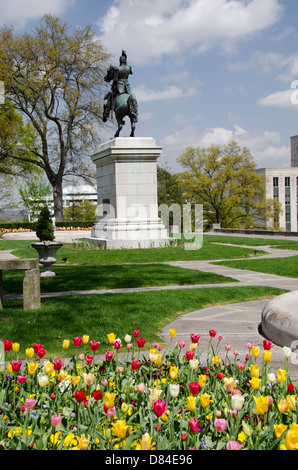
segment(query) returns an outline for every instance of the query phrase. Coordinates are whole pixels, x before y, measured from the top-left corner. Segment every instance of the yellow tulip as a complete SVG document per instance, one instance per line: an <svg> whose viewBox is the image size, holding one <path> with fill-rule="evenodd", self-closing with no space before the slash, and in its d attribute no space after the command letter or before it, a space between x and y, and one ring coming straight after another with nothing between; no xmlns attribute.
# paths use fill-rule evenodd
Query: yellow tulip
<svg viewBox="0 0 298 470"><path fill-rule="evenodd" d="M111 333L107 335L108 340L110 344L113 344L114 340L116 339L116 335L113 333Z"/></svg>
<svg viewBox="0 0 298 470"><path fill-rule="evenodd" d="M106 392L104 398L104 403L107 408L110 408L114 406L115 395L109 392Z"/></svg>
<svg viewBox="0 0 298 470"><path fill-rule="evenodd" d="M269 397L260 395L259 397L254 397L256 405L256 410L257 414L264 414L268 411L269 401Z"/></svg>
<svg viewBox="0 0 298 470"><path fill-rule="evenodd" d="M140 450L151 450L155 444L153 443L152 442L150 435L147 433L145 433L142 437L140 443Z"/></svg>
<svg viewBox="0 0 298 470"><path fill-rule="evenodd" d="M287 395L286 399L287 399L289 409L291 410L295 410L296 408L296 399L295 395Z"/></svg>
<svg viewBox="0 0 298 470"><path fill-rule="evenodd" d="M8 363L7 368L7 373L10 373L8 374L12 373L12 367L11 363Z"/></svg>
<svg viewBox="0 0 298 470"><path fill-rule="evenodd" d="M89 342L89 336L87 335L83 335L82 340L83 344L88 344Z"/></svg>
<svg viewBox="0 0 298 470"><path fill-rule="evenodd" d="M20 348L20 344L18 343L13 343L12 348L12 349L14 352L18 352Z"/></svg>
<svg viewBox="0 0 298 470"><path fill-rule="evenodd" d="M117 420L113 425L113 430L118 438L122 439L126 436L127 428L126 421L124 420Z"/></svg>
<svg viewBox="0 0 298 470"><path fill-rule="evenodd" d="M280 384L280 382L284 382L286 381L286 377L287 373L286 370L282 369L278 369L277 373L276 374L277 379Z"/></svg>
<svg viewBox="0 0 298 470"><path fill-rule="evenodd" d="M38 365L38 363L32 362L27 364L28 368L28 372L31 376L32 375L36 372Z"/></svg>
<svg viewBox="0 0 298 470"><path fill-rule="evenodd" d="M284 424L282 423L278 424L275 424L274 427L275 436L278 438L282 435L287 428L288 427Z"/></svg>
<svg viewBox="0 0 298 470"><path fill-rule="evenodd" d="M176 333L176 330L174 328L170 328L172 329L169 329L169 333L171 337L174 337Z"/></svg>
<svg viewBox="0 0 298 470"><path fill-rule="evenodd" d="M49 362L44 365L44 369L46 373L47 374L49 374L47 375L51 374L54 368L54 364Z"/></svg>
<svg viewBox="0 0 298 470"><path fill-rule="evenodd" d="M278 403L278 408L281 413L284 413L288 411L289 407L288 402L286 398L282 398Z"/></svg>
<svg viewBox="0 0 298 470"><path fill-rule="evenodd" d="M251 386L253 390L258 390L261 382L261 379L257 377L253 377L250 381Z"/></svg>
<svg viewBox="0 0 298 470"><path fill-rule="evenodd" d="M161 416L161 420L165 422L168 420L169 410L168 410Z"/></svg>
<svg viewBox="0 0 298 470"><path fill-rule="evenodd" d="M251 376L254 377L259 377L260 373L260 367L258 365L254 364L252 364L249 369L250 369Z"/></svg>
<svg viewBox="0 0 298 470"><path fill-rule="evenodd" d="M213 360L214 365L218 365L220 363L221 359L218 355L217 355L213 357L212 362Z"/></svg>
<svg viewBox="0 0 298 470"><path fill-rule="evenodd" d="M235 379L231 377L224 377L224 383L225 389L229 392L230 392L236 387L237 383Z"/></svg>
<svg viewBox="0 0 298 470"><path fill-rule="evenodd" d="M190 343L189 347L189 351L194 352L196 351L198 347L198 343Z"/></svg>
<svg viewBox="0 0 298 470"><path fill-rule="evenodd" d="M78 445L80 450L86 450L89 444L90 440L90 436L89 435L87 439L85 436L85 434L82 434L81 437L78 438Z"/></svg>
<svg viewBox="0 0 298 470"><path fill-rule="evenodd" d="M69 347L70 341L66 339L63 341L63 342L62 346L64 350L68 349Z"/></svg>
<svg viewBox="0 0 298 470"><path fill-rule="evenodd" d="M298 449L298 433L297 424L296 426L292 425L297 423L293 423L290 427L288 432L287 432L284 444L287 450L294 450Z"/></svg>
<svg viewBox="0 0 298 470"><path fill-rule="evenodd" d="M83 375L85 384L88 386L90 386L94 383L95 377L96 376L92 373L87 373L89 374L84 373Z"/></svg>
<svg viewBox="0 0 298 470"><path fill-rule="evenodd" d="M76 376L72 378L72 385L74 386L78 385L78 384L80 380L80 376Z"/></svg>
<svg viewBox="0 0 298 470"><path fill-rule="evenodd" d="M170 376L172 380L173 380L177 379L178 375L178 367L174 365L171 365L170 370Z"/></svg>
<svg viewBox="0 0 298 470"><path fill-rule="evenodd" d="M198 377L198 381L201 387L205 386L207 380L207 376L205 375L199 375Z"/></svg>
<svg viewBox="0 0 298 470"><path fill-rule="evenodd" d="M200 398L201 404L203 407L204 408L208 407L210 403L211 396L205 393L201 395L200 394Z"/></svg>
<svg viewBox="0 0 298 470"><path fill-rule="evenodd" d="M187 406L188 411L194 411L196 407L196 403L197 399L195 396L189 396L186 398Z"/></svg>
<svg viewBox="0 0 298 470"><path fill-rule="evenodd" d="M263 359L265 362L269 362L271 361L272 353L270 350L265 350L263 353Z"/></svg>
<svg viewBox="0 0 298 470"><path fill-rule="evenodd" d="M157 356L154 362L156 366L160 365L162 360L162 356L159 352L159 354L157 354Z"/></svg>
<svg viewBox="0 0 298 470"><path fill-rule="evenodd" d="M260 352L260 347L256 346L253 346L252 351L252 355L255 359L256 358L259 356Z"/></svg>
<svg viewBox="0 0 298 470"><path fill-rule="evenodd" d="M32 348L27 348L26 350L26 354L27 358L32 359L34 355L34 349Z"/></svg>

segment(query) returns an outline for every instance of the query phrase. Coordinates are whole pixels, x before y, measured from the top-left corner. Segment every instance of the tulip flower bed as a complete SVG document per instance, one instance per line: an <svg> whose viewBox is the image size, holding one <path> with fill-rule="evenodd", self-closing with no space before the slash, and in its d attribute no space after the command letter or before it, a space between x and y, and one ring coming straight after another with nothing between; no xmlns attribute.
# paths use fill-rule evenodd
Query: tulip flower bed
<svg viewBox="0 0 298 470"><path fill-rule="evenodd" d="M200 335L192 334L188 345L181 341L175 342L175 330L170 330L171 344L165 351L156 343L149 345L136 329L132 334L120 340L113 332L107 335L111 349L99 360L95 355L100 343L85 336L72 338L78 352L71 360L47 358L47 352L43 344L35 344L26 350L27 360L18 359L19 344L7 340L3 342L6 356L6 365L1 374L0 405L0 449L57 450L79 449L86 450L188 450L273 450L298 448L297 391L291 382L288 364L291 350L284 347L284 368L272 371L270 366L272 342L264 340L262 348L249 343L244 361L240 360L237 352L224 342L224 338L211 329L207 353L200 355ZM69 340L64 340L61 346L66 350L69 346ZM145 346L152 346L145 355Z"/></svg>

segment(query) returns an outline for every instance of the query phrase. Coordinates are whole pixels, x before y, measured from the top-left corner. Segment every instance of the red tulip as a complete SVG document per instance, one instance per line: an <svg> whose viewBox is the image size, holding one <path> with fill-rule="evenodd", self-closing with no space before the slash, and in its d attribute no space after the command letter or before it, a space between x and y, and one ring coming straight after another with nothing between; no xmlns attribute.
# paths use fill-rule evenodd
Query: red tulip
<svg viewBox="0 0 298 470"><path fill-rule="evenodd" d="M100 344L100 342L96 341L90 341L90 344L89 342L92 351L96 351L98 348Z"/></svg>
<svg viewBox="0 0 298 470"><path fill-rule="evenodd" d="M198 343L199 341L200 335L191 334L191 342L194 343Z"/></svg>
<svg viewBox="0 0 298 470"><path fill-rule="evenodd" d="M161 399L159 398L158 400L154 401L154 400L152 401L153 409L154 414L158 417L162 416L166 411L168 407L168 404Z"/></svg>
<svg viewBox="0 0 298 470"><path fill-rule="evenodd" d="M146 342L144 338L137 338L137 344L139 348L145 347L144 346L147 341Z"/></svg>
<svg viewBox="0 0 298 470"><path fill-rule="evenodd" d="M25 382L27 379L27 375L21 375L17 376L17 381L21 384L25 383Z"/></svg>
<svg viewBox="0 0 298 470"><path fill-rule="evenodd" d="M54 365L54 370L58 370L57 371L61 369L63 365L63 361L61 360L55 359L53 363Z"/></svg>
<svg viewBox="0 0 298 470"><path fill-rule="evenodd" d="M19 372L20 368L21 368L22 362L21 360L17 360L17 361L12 360L10 363L12 367L13 372Z"/></svg>
<svg viewBox="0 0 298 470"><path fill-rule="evenodd" d="M134 360L131 361L131 367L133 371L134 369L134 371L138 369L140 365L140 361Z"/></svg>
<svg viewBox="0 0 298 470"><path fill-rule="evenodd" d="M86 365L87 365L91 364L93 360L93 356L87 355L86 358Z"/></svg>
<svg viewBox="0 0 298 470"><path fill-rule="evenodd" d="M82 391L76 390L74 394L74 397L78 403L80 403L84 401L86 394L86 392Z"/></svg>
<svg viewBox="0 0 298 470"><path fill-rule="evenodd" d="M209 333L210 337L215 337L216 335L216 331L214 330L210 330Z"/></svg>
<svg viewBox="0 0 298 470"><path fill-rule="evenodd" d="M264 340L263 342L263 346L265 350L270 350L273 346L273 345L272 341Z"/></svg>
<svg viewBox="0 0 298 470"><path fill-rule="evenodd" d="M100 390L95 390L92 394L95 400L100 400L102 398L103 394Z"/></svg>
<svg viewBox="0 0 298 470"><path fill-rule="evenodd" d="M14 342L9 340L5 340L3 341L4 349L5 351L9 351L11 348L13 343Z"/></svg>
<svg viewBox="0 0 298 470"><path fill-rule="evenodd" d="M186 358L188 361L192 360L194 356L194 352L190 351L187 351L186 354Z"/></svg>
<svg viewBox="0 0 298 470"><path fill-rule="evenodd" d="M107 351L105 355L106 360L110 361L113 357L114 353L113 351Z"/></svg>
<svg viewBox="0 0 298 470"><path fill-rule="evenodd" d="M74 337L73 340L75 346L78 347L79 347L82 341L82 337Z"/></svg>
<svg viewBox="0 0 298 470"><path fill-rule="evenodd" d="M191 394L195 396L196 395L197 395L200 389L200 384L196 382L191 382L193 383L189 383L189 389Z"/></svg>
<svg viewBox="0 0 298 470"><path fill-rule="evenodd" d="M38 350L41 348L43 348L43 345L39 343L34 343L33 348L35 353L38 353Z"/></svg>
<svg viewBox="0 0 298 470"><path fill-rule="evenodd" d="M135 330L133 333L134 338L137 338L139 335L139 330Z"/></svg>
<svg viewBox="0 0 298 470"><path fill-rule="evenodd" d="M46 353L46 349L45 349L42 347L40 347L37 352L38 357L41 359Z"/></svg>

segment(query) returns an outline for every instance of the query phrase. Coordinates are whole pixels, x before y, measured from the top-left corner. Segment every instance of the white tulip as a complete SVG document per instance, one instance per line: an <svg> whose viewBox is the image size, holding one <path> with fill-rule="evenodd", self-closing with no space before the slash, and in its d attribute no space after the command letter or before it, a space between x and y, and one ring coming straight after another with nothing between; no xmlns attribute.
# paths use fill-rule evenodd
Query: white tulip
<svg viewBox="0 0 298 470"><path fill-rule="evenodd" d="M268 383L272 384L276 382L276 377L274 373L268 373L267 377Z"/></svg>
<svg viewBox="0 0 298 470"><path fill-rule="evenodd" d="M284 358L290 358L291 356L291 348L284 346L283 349Z"/></svg>
<svg viewBox="0 0 298 470"><path fill-rule="evenodd" d="M179 384L171 384L169 385L169 389L170 395L174 398L175 398L179 395L179 391L180 389Z"/></svg>
<svg viewBox="0 0 298 470"><path fill-rule="evenodd" d="M244 398L243 396L239 394L234 394L236 395L232 395L231 400L231 405L233 410L239 411L242 409L244 402Z"/></svg>

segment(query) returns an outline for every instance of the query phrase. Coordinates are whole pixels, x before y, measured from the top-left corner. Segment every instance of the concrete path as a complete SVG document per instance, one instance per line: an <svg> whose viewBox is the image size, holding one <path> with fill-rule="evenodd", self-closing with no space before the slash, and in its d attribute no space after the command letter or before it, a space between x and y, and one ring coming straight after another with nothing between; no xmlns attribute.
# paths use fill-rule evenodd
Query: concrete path
<svg viewBox="0 0 298 470"><path fill-rule="evenodd" d="M169 333L169 328L175 328L176 332L174 341L183 340L189 345L191 333L200 334L200 349L203 361L206 354L210 337L209 330L213 329L219 334L223 335L223 340L219 343L220 347L219 353L224 359L226 343L230 344L232 348L228 356L232 359L234 350L239 351L239 358L243 359L248 352L247 343L251 342L263 349L263 339L258 330L261 319L261 313L268 300L263 299L225 305L219 305L191 312L179 317L161 331L161 335L166 344L171 345L171 339ZM78 291L42 294L42 297L95 294L119 293L175 289L192 289L213 287L242 286L267 286L285 289L290 291L298 290L298 279L287 278L276 275L272 275L245 270L235 269L223 266L215 265L216 260L210 261L180 261L168 263L174 266L215 273L235 279L236 283L228 283L207 285L174 286L125 289ZM298 251L285 250L264 246L253 247L249 246L250 249L261 249L267 252L262 258L280 258L298 255ZM272 350L272 359L269 366L275 374L279 367L284 368L284 360L282 348L275 345ZM293 349L289 364L292 380L298 387L298 354ZM61 232L61 240L63 235L65 240L72 240L78 236L65 232ZM1 252L0 253L1 258L13 256L10 252ZM15 298L19 296L6 296L6 298ZM217 339L213 339L213 345L217 344ZM78 237L82 239L82 231Z"/></svg>

